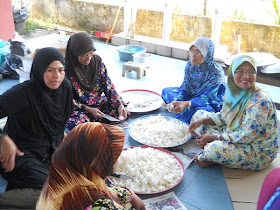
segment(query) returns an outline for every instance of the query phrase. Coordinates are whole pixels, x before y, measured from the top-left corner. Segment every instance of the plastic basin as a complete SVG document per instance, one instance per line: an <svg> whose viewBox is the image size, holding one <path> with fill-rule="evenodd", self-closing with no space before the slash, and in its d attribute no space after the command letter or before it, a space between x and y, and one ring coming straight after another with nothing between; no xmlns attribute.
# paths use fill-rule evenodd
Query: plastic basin
<svg viewBox="0 0 280 210"><path fill-rule="evenodd" d="M120 60L127 61L133 61L133 54L138 53L144 53L146 52L146 48L142 46L136 45L121 45L123 46L119 46L117 50L118 50L119 54Z"/></svg>

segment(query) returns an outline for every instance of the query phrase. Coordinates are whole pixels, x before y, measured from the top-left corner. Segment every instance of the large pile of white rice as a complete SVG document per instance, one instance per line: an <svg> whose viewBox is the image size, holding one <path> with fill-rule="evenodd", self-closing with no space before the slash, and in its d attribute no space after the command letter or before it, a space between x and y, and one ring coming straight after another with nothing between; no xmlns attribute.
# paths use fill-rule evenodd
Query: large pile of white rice
<svg viewBox="0 0 280 210"><path fill-rule="evenodd" d="M133 139L143 144L151 146L164 147L170 147L179 145L187 141L191 136L188 129L188 125L181 121L177 119L165 116L159 115L152 115L146 118L136 119L129 127L129 133Z"/></svg>
<svg viewBox="0 0 280 210"><path fill-rule="evenodd" d="M121 155L118 160L119 164L116 173L127 175L133 178L129 180L122 180L118 178L112 178L112 181L117 184L126 186L132 190L137 193L153 193L160 192L175 186L181 179L184 173L184 170L177 159L172 155L160 150L149 147L145 148L139 147L134 147L123 151Z"/></svg>

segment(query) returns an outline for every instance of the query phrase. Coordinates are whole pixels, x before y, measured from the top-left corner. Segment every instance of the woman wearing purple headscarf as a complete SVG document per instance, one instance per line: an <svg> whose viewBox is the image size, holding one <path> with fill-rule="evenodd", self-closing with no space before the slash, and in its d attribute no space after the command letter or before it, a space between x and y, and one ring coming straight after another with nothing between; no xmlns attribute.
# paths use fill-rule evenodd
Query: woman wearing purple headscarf
<svg viewBox="0 0 280 210"><path fill-rule="evenodd" d="M214 44L208 37L199 37L194 42L189 49L191 57L186 66L184 80L181 87L172 87L164 88L162 92L162 98L170 107L169 111L176 113L176 117L188 123L189 123L193 114L198 110L205 110L209 112L218 112L222 107L222 103L225 90L224 72L221 66L214 61Z"/></svg>

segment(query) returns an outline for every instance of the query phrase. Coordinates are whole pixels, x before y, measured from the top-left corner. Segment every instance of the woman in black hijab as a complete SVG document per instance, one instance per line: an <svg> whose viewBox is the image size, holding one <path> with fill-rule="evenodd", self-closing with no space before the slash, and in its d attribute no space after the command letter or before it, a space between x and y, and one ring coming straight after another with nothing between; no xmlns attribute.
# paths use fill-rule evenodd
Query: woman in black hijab
<svg viewBox="0 0 280 210"><path fill-rule="evenodd" d="M56 48L43 48L36 53L33 62L30 75L31 79L13 87L0 96L0 118L7 117L7 122L0 141L1 149L1 154L0 158L1 164L1 174L8 182L7 190L19 188L24 188L41 189L48 175L48 166L50 163L52 155L55 149L64 137L64 131L68 120L73 110L71 83L65 78L64 63L63 55Z"/></svg>
<svg viewBox="0 0 280 210"><path fill-rule="evenodd" d="M79 32L72 35L68 41L65 60L66 60L66 75L71 82L73 90L74 104L74 110L68 123L67 127L71 130L77 125L85 122L102 121L103 114L108 114L114 117L119 117L120 120L125 120L127 117L127 113L124 107L124 103L121 98L117 93L108 75L106 67L99 56L94 53L95 49L92 37L87 32Z"/></svg>

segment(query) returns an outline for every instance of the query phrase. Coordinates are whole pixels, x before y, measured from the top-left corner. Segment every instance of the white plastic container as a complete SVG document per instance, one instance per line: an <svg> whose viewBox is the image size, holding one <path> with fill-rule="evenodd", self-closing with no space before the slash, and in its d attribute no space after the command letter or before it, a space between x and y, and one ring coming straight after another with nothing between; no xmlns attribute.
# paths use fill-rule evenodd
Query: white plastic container
<svg viewBox="0 0 280 210"><path fill-rule="evenodd" d="M142 63L146 65L146 67L150 67L151 63L151 54L147 53L136 53L134 54L133 55L133 62L140 63Z"/></svg>
<svg viewBox="0 0 280 210"><path fill-rule="evenodd" d="M23 68L17 69L16 70L16 71L19 75L19 82L21 83L25 81L30 79L30 73L32 65L33 59L30 58L17 55L17 57L18 57L22 60Z"/></svg>

